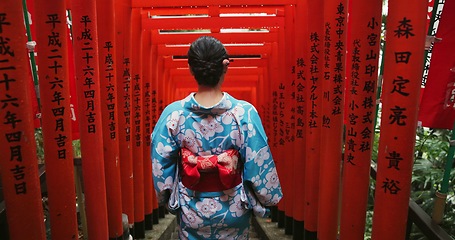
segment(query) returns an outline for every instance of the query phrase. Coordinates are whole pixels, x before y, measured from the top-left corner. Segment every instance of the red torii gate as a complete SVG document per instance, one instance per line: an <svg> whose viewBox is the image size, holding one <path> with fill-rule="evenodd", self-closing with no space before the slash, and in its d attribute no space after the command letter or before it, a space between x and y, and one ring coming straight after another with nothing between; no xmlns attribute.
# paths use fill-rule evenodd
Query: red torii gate
<svg viewBox="0 0 455 240"><path fill-rule="evenodd" d="M157 46L157 54L165 56L164 66L159 67L167 69L166 61L171 61L171 56L185 56L189 44L198 36L210 34L214 33L225 45L230 55L234 56L234 61L230 67L233 71L236 67L255 66L261 66L253 61L258 61L260 60L249 58L235 58L235 56L256 55L260 56L265 54L270 60L272 43L277 44L279 34L273 28L279 28L284 29L283 18L278 15L268 15L260 17L253 16L247 17L248 22L255 22L245 27L244 24L245 20L241 17L227 17L223 20L218 16L224 12L225 8L215 6L211 6L202 11L197 11L197 13L210 14L210 22L202 18L188 18L176 17L169 21L170 17L167 15L179 15L188 14L183 10L180 14L174 7L167 12L161 9L159 13L169 17L163 18L146 18L142 23L146 27L165 29L162 31L153 30L152 43L154 38L158 43L164 42L166 44ZM252 28L267 29L267 33L261 32L243 32L234 34L230 32L219 32L221 28ZM190 29L195 26L199 29L210 29L210 33L167 33L165 30L184 29ZM173 95L168 89L176 89L169 86L173 85L172 78L166 77L166 73L163 78L172 82L163 90L167 97ZM229 8L228 12L246 12L245 8ZM251 14L255 10L261 13L265 12L260 8L253 8L252 11L247 8ZM155 15L152 8L146 17ZM157 40L162 36L167 37L166 41ZM183 64L182 68L187 68L186 62L179 61ZM277 9L271 11L269 7L266 12L271 12L276 13ZM230 92L234 93L238 91L233 87ZM230 73L225 81L230 83L229 79ZM268 39L272 42L263 42ZM262 38L267 35L266 39ZM196 13L193 9L192 13ZM164 81L156 81L159 83ZM167 53L160 53L165 51ZM267 99L261 98L265 101ZM161 76L162 74L156 73Z"/></svg>
<svg viewBox="0 0 455 240"><path fill-rule="evenodd" d="M125 91L117 94L119 115L129 112L128 117L119 117L122 127L119 131L120 146L129 146L135 151L120 149L119 158L122 167L122 211L128 213L130 226L134 226L135 238L143 238L147 220L158 206L152 194L150 162L148 158L147 138L161 110L168 103L195 89L195 85L191 86L191 77L187 71L186 60L173 58L185 56L188 44L201 35L212 35L224 42L233 59L224 89L242 97L256 88L257 93L249 96L263 117L284 189L285 197L278 207L278 225L297 238L316 239L316 233L322 239L330 239L336 235L337 222L329 220L339 213L330 196L338 196L338 186L322 185L324 195L318 196L318 182L325 182L323 177L319 179L319 153L313 152L311 161L301 144L310 144L309 140L315 140L311 146L319 147L321 126L331 127L330 123L321 118L331 113L313 106L322 105L321 98L330 99L330 86L322 82L326 74L315 70L318 68L336 76L331 64L345 66L344 57L335 53L347 45L337 45L329 39L337 37L343 42L344 34L335 34L341 27L329 29L327 24L348 11L346 1L323 1L327 8L325 18L311 19L324 11L310 11L317 8L311 1L297 0L264 0L259 4L254 0L228 0L216 1L202 0L195 3L189 0L131 0L116 2L116 10L123 19L115 20L122 35L115 40L123 45L117 47L119 56L116 65L118 73L117 87ZM90 196L88 201L89 221L98 223L89 225L89 238L101 237L119 238L110 222L108 227L106 208L110 203L103 195L106 191L101 180L95 187L85 182L86 193ZM381 195L382 207L393 206L399 217L379 218L374 226L376 239L382 239L383 230L395 235L402 235L405 229L391 225L395 221L400 221L407 209L401 203L408 198L408 192L400 195L400 206L388 201L386 193ZM95 6L83 0L73 0L77 17L89 16L92 21L78 22L78 34L83 33L89 23L96 24ZM418 49L422 35L420 17L426 4L418 4L416 13L405 12L404 18L412 16L416 37L408 41L414 47L409 50L419 53ZM80 82L89 71L81 62L88 61L82 54L89 51L92 57L102 56L95 50L96 42L87 44L90 49L84 47L85 42L80 42L76 51L79 61L76 65L79 71ZM94 157L93 162L85 165L86 171L85 181L102 178L102 170L95 167L103 165L100 158ZM100 147L86 143L101 143L100 135L94 139L88 133L82 140L85 149L97 156L102 156ZM368 23L380 9L373 9L358 20ZM409 167L399 176L404 188L407 186ZM13 9L8 1L0 3L1 14ZM79 84L80 98L87 98L87 85ZM263 29L267 31L232 32L225 29ZM310 137L303 135L298 139L297 129L307 133L311 130L315 133ZM389 127L399 135L401 129L384 123L383 129ZM6 191L5 196L7 202L15 198L14 193ZM392 11L392 19L399 21L404 16ZM11 176L3 171L1 176L10 184ZM11 226L11 233L18 234L21 230L16 226ZM415 96L404 100L411 108ZM339 184L339 177L335 175L329 182ZM363 232L362 223L352 231ZM102 111L87 111L83 105L80 110L96 114ZM402 5L391 5L392 10L399 9ZM100 208L101 216L96 216L96 206ZM381 162L379 169L387 168L387 164ZM412 128L414 119L410 118L411 122L406 132ZM21 4L15 4L14 14L18 14L17 8ZM329 174L340 170L336 165ZM129 102L121 101L125 97L131 97ZM335 162L342 162L337 156L333 156ZM411 157L407 154L403 157L408 162ZM10 169L2 162L1 169ZM84 126L91 127L89 118ZM385 178L399 175L388 173ZM306 186L304 180L315 185ZM361 196L367 189L363 189L357 197ZM180 31L197 31L189 33L175 32ZM118 196L108 194L107 199ZM110 118L104 112L103 119ZM10 69L0 68L3 73ZM305 20L310 23L304 28ZM308 6L308 12L301 6ZM194 18L188 14L200 15ZM106 104L103 99L97 101ZM134 188L134 200L131 193ZM395 105L398 97L393 99ZM81 119L87 115L80 114ZM20 211L14 208L11 212ZM8 128L2 128L2 133ZM352 0L352 4L359 4ZM378 172L378 176L385 177Z"/></svg>

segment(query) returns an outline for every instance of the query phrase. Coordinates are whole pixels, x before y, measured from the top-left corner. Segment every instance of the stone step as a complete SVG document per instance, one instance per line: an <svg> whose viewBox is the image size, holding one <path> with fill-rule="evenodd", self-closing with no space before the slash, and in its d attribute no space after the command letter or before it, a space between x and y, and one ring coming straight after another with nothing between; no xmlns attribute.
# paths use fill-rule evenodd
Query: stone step
<svg viewBox="0 0 455 240"><path fill-rule="evenodd" d="M277 227L277 223L272 222L267 218L252 218L252 225L250 229L249 240L273 240L278 239L291 240L292 236L285 234L283 229ZM178 239L178 233L176 219L174 215L170 214L166 214L164 218L160 218L159 224L153 225L153 230L146 231L146 236L144 240L152 239L161 240L171 240Z"/></svg>

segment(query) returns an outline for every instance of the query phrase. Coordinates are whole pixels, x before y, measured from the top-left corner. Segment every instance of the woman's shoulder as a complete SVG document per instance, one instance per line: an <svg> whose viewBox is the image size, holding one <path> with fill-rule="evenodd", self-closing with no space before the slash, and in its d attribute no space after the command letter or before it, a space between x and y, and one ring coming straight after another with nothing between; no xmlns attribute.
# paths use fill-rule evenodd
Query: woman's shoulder
<svg viewBox="0 0 455 240"><path fill-rule="evenodd" d="M241 100L233 98L236 100L232 101L232 106L231 111L235 112L239 117L240 117L241 121L255 121L259 118L259 114L257 110L253 104L245 100Z"/></svg>
<svg viewBox="0 0 455 240"><path fill-rule="evenodd" d="M167 105L162 112L162 115L168 115L175 111L181 110L182 108L181 103L180 105L180 101L177 101L173 102Z"/></svg>
<svg viewBox="0 0 455 240"><path fill-rule="evenodd" d="M175 118L183 114L184 110L184 108L182 105L180 100L171 103L166 106L161 113L158 122L162 121L166 121L170 119L168 118Z"/></svg>
<svg viewBox="0 0 455 240"><path fill-rule="evenodd" d="M237 106L239 106L245 109L252 109L256 110L254 106L254 105L249 102L245 100L237 99L231 95L228 95L228 99L233 103L232 106L234 109Z"/></svg>
<svg viewBox="0 0 455 240"><path fill-rule="evenodd" d="M242 106L245 111L251 114L251 113L256 114L257 112L257 110L255 106L251 103L247 101L243 100L239 100L238 104Z"/></svg>

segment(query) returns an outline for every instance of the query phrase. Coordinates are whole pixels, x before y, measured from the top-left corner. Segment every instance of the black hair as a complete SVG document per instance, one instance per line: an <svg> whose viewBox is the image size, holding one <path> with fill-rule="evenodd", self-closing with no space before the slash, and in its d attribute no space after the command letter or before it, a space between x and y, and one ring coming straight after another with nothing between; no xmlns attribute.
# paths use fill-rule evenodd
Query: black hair
<svg viewBox="0 0 455 240"><path fill-rule="evenodd" d="M226 50L224 46L218 39L208 36L202 36L195 40L191 45L188 51L188 63L191 69L198 84L201 85L211 87L215 87L219 82L224 69L223 60L228 59L228 55Z"/></svg>

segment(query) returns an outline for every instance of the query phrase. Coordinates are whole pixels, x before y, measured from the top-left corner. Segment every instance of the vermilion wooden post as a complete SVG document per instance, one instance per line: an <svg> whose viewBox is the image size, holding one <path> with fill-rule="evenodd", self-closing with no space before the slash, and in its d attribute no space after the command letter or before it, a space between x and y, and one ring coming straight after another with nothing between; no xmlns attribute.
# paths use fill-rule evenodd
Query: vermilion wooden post
<svg viewBox="0 0 455 240"><path fill-rule="evenodd" d="M277 54L276 45L277 38L276 40L270 43L271 48L271 52L267 56L267 65L264 79L267 80L266 88L268 93L270 93L270 121L269 132L267 133L269 138L271 151L273 155L279 176L281 176L280 155L280 151L278 151L278 133L279 135L278 126L278 94L276 90L276 71L277 57L274 55ZM283 198L278 205L274 208L272 208L272 222L279 222L279 215L282 209L283 203ZM275 33L278 31L275 29L270 29L270 33Z"/></svg>
<svg viewBox="0 0 455 240"><path fill-rule="evenodd" d="M157 64L158 60L157 51L158 53L156 44L152 40L151 51L151 62L150 66L151 70L151 87L152 85L151 94L151 128L153 129L155 126L159 117L158 94L158 71ZM153 188L153 224L159 224L158 201L155 190ZM153 36L153 31L157 31L152 29L152 34ZM153 178L152 180L152 187L153 185ZM154 159L149 159L152 161ZM148 154L151 156L151 153ZM152 171L153 174L153 168Z"/></svg>
<svg viewBox="0 0 455 240"><path fill-rule="evenodd" d="M419 100L421 80L422 76L426 30L427 1L400 0L389 2L389 7L386 27L387 35L387 46L385 55L384 76L382 99L381 136L379 141L378 162L374 207L372 239L405 239L409 202L417 120L417 108Z"/></svg>
<svg viewBox="0 0 455 240"><path fill-rule="evenodd" d="M163 90L164 102L164 106L168 105L170 103L174 100L173 97L174 88L165 80L170 79L169 69L165 67L164 70L163 78L161 81L164 91ZM165 59L170 59L173 57L171 56L164 56L165 61L167 60Z"/></svg>
<svg viewBox="0 0 455 240"><path fill-rule="evenodd" d="M284 35L284 42L280 42L281 46L285 46L284 51L280 51L283 55L280 56L280 60L284 58L284 67L283 71L285 75L283 81L285 89L284 88L285 97L284 101L286 102L284 111L285 116L284 121L284 146L282 147L288 148L285 152L285 157L284 164L286 174L280 178L285 178L285 186L287 198L285 205L285 234L292 235L293 229L293 210L295 198L293 190L295 186L293 173L294 161L298 158L295 154L295 94L295 78L294 80L295 69L293 69L295 47L294 44L294 6L286 5L285 8L285 28L282 30Z"/></svg>
<svg viewBox="0 0 455 240"><path fill-rule="evenodd" d="M304 239L304 219L305 203L304 205L306 183L305 185L305 166L306 152L305 129L306 121L305 117L307 110L305 105L309 98L305 98L309 91L309 85L305 75L308 70L308 54L305 54L309 44L306 40L306 36L308 36L307 17L307 0L299 0L295 6L296 10L294 27L295 35L295 59L294 57L295 71L294 75L295 83L295 100L296 104L295 113L296 117L295 121L296 133L295 159L293 168L295 186L294 190L295 195L294 200L293 214L294 220L293 233L294 239Z"/></svg>
<svg viewBox="0 0 455 240"><path fill-rule="evenodd" d="M106 183L107 205L108 213L109 239L117 239L123 235L121 187L120 174L118 131L117 85L116 78L118 74L116 64L117 59L116 54L114 0L99 0L97 9L98 31L99 66L100 70L101 98L101 105L103 137L103 143Z"/></svg>
<svg viewBox="0 0 455 240"><path fill-rule="evenodd" d="M258 105L260 105L262 109L260 115L264 122L263 125L265 130L267 134L267 136L271 136L272 132L271 131L271 104L272 100L271 97L271 93L269 90L269 84L267 74L268 76L267 67L263 67L260 72L258 78L259 76L258 85L258 92L264 97L258 99ZM268 53L264 53L261 57L268 62Z"/></svg>
<svg viewBox="0 0 455 240"><path fill-rule="evenodd" d="M131 78L132 82L132 94L131 98L132 102L132 132L133 165L134 183L134 214L135 218L134 227L134 238L145 238L144 205L144 176L143 141L144 129L143 124L144 116L142 101L143 101L142 76L142 27L141 8L133 8L132 13L131 29L132 29L132 41L134 48L132 48L132 74Z"/></svg>
<svg viewBox="0 0 455 240"><path fill-rule="evenodd" d="M37 32L37 43L39 47L40 61L39 82L41 101L41 119L43 135L46 172L46 179L50 209L51 233L54 239L70 239L78 236L78 226L76 212L76 200L73 157L70 100L70 87L67 40L66 7L64 1L35 0L35 5L40 6L35 9L36 16L35 20Z"/></svg>
<svg viewBox="0 0 455 240"><path fill-rule="evenodd" d="M265 79L266 72L263 67L258 74L257 91L263 96L265 97L257 99L257 104L260 109L259 113L263 122L264 129L268 136L270 131L269 127L271 126L271 114L270 110L271 108L271 104L270 106L271 101L268 89L267 90ZM262 57L262 59L266 58L265 53Z"/></svg>
<svg viewBox="0 0 455 240"><path fill-rule="evenodd" d="M306 125L306 144L305 179L305 210L304 214L305 226L305 239L316 239L318 224L318 209L319 187L319 175L320 147L321 138L320 134L322 126L322 114L321 110L322 104L322 85L323 77L322 73L323 49L323 13L323 3L315 1L308 1L308 34L305 38L309 45L307 50L309 55L307 64L309 69L306 75L308 83Z"/></svg>
<svg viewBox="0 0 455 240"><path fill-rule="evenodd" d="M338 232L338 223L341 163L342 159L344 96L345 61L346 53L347 0L324 0L324 34L321 38L323 43L323 53L321 59L323 63L322 95L321 134L322 139L321 143L319 204L318 217L318 239L324 240L329 239L336 239Z"/></svg>
<svg viewBox="0 0 455 240"><path fill-rule="evenodd" d="M164 85L165 80L163 71L164 67L164 61L162 57L161 56L157 56L157 61L156 66L157 76L156 80L157 88L157 97L158 107L157 116L160 116L165 106L164 102L166 101L166 97Z"/></svg>
<svg viewBox="0 0 455 240"><path fill-rule="evenodd" d="M99 68L98 41L97 33L96 2L89 0L76 0L72 2L74 51L75 63L76 84L78 101L78 114L81 142L82 166L88 230L89 239L109 239L108 229L106 191L103 147L101 113Z"/></svg>
<svg viewBox="0 0 455 240"><path fill-rule="evenodd" d="M369 188L371 155L374 133L376 88L377 84L381 27L381 11L382 1L378 0L373 1L349 0L349 11L348 40L346 46L348 50L346 65L347 70L346 107L346 134L343 168L342 185L342 197L340 227L340 240L364 239L366 216L366 212Z"/></svg>
<svg viewBox="0 0 455 240"><path fill-rule="evenodd" d="M274 112L272 113L274 117L273 121L275 134L276 133L273 145L274 159L278 159L276 163L278 175L280 176L280 181L284 195L278 205L278 227L282 229L285 225L285 202L287 201L286 192L286 178L285 159L283 147L284 141L284 98L285 94L284 89L285 89L284 85L281 81L280 75L285 74L282 72L283 67L278 66L280 65L279 58L280 58L279 51L280 53L278 41L274 43L273 42L272 53L273 60L271 61L272 65L271 70L273 105ZM281 40L284 38L280 35Z"/></svg>
<svg viewBox="0 0 455 240"><path fill-rule="evenodd" d="M12 0L0 1L0 38L2 42L0 49L2 53L0 57L0 98L2 102L0 109L0 151L3 155L0 159L0 167L3 191L7 214L10 239L46 239L43 221L43 212L41 198L41 189L39 180L34 133L30 88L27 82L32 81L29 77L29 60L25 44L27 43L21 1Z"/></svg>
<svg viewBox="0 0 455 240"><path fill-rule="evenodd" d="M117 49L116 53L117 81L117 91L118 121L119 156L121 180L122 204L123 211L128 217L129 228L132 229L134 222L134 191L133 178L131 132L132 110L131 106L132 102L131 66L131 17L131 1L127 0L117 0L115 3L115 16L116 36L115 40Z"/></svg>
<svg viewBox="0 0 455 240"><path fill-rule="evenodd" d="M151 142L151 133L153 129L152 123L152 118L151 105L152 97L151 93L152 89L151 78L151 53L152 47L150 30L145 30L143 38L143 62L142 75L143 73L142 81L143 95L144 129L143 144L144 174L144 202L145 224L145 230L151 230L153 226L152 216L153 212L153 197L155 193L152 180L152 173L151 150L150 146Z"/></svg>

